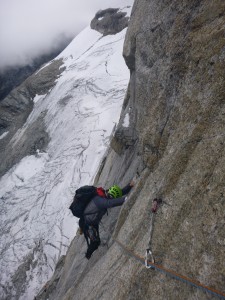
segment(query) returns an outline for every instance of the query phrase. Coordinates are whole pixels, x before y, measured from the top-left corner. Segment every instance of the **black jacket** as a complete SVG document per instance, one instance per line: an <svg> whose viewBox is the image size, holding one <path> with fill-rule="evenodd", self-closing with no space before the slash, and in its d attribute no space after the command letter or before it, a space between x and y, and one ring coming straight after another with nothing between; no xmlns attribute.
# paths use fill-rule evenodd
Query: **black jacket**
<svg viewBox="0 0 225 300"><path fill-rule="evenodd" d="M125 197L117 198L104 198L99 196L95 196L90 202L85 209L84 214L84 219L86 224L91 225L98 225L101 220L103 216L107 211L107 209L113 207L120 206L124 203L125 199ZM122 189L122 195L126 195L132 188L129 184Z"/></svg>

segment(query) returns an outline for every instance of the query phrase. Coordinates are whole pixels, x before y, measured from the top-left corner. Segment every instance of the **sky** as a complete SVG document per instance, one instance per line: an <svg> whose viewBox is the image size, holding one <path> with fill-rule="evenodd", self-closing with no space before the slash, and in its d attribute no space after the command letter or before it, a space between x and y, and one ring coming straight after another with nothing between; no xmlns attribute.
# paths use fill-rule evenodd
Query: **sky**
<svg viewBox="0 0 225 300"><path fill-rule="evenodd" d="M0 0L0 69L1 71L10 66L31 64L33 59L41 54L45 54L55 49L64 38L68 38L76 36L82 29L90 24L90 22L98 10L110 7L121 7L121 3L125 0L37 0Z"/></svg>

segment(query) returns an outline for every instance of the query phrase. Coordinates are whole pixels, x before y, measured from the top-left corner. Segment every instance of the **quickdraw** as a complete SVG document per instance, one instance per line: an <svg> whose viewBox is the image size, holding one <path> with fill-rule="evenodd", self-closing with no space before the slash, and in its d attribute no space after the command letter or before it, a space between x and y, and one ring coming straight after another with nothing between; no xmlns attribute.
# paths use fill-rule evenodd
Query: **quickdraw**
<svg viewBox="0 0 225 300"><path fill-rule="evenodd" d="M135 253L124 245L121 242L114 238L113 239L124 251L126 254L140 262L148 269L150 269L158 271L167 275L175 279L195 287L220 298L221 299L225 300L225 293L217 290L211 287L207 286L192 278L190 278L174 271L170 269L165 268L164 266L157 263L155 263L155 261L151 248L151 241L153 229L153 226L155 215L158 209L162 203L166 203L167 202L160 200L162 199L154 199L152 205L151 211L152 213L152 217L150 223L150 237L146 251L145 258Z"/></svg>
<svg viewBox="0 0 225 300"><path fill-rule="evenodd" d="M225 300L225 293L205 285L194 279L175 272L174 270L168 269L161 265L157 264L150 262L152 263L149 263L152 268L171 277L175 279L193 286L213 295L218 297L221 299ZM124 251L125 253L131 257L132 257L146 266L146 263L144 258L135 253L129 249L119 241L117 239L113 239Z"/></svg>
<svg viewBox="0 0 225 300"><path fill-rule="evenodd" d="M153 263L155 263L155 261L151 248L151 242L153 230L153 223L155 215L155 214L160 206L160 205L162 202L162 200L160 199L155 198L153 201L151 210L152 214L152 217L150 223L150 236L146 251L145 256L145 267L148 269L154 269L152 270L156 269L148 263L151 261Z"/></svg>
<svg viewBox="0 0 225 300"><path fill-rule="evenodd" d="M154 263L155 263L155 260L152 253L151 249L146 249L145 260L145 267L148 269L155 269L151 264L150 266L149 262L151 258L151 262Z"/></svg>

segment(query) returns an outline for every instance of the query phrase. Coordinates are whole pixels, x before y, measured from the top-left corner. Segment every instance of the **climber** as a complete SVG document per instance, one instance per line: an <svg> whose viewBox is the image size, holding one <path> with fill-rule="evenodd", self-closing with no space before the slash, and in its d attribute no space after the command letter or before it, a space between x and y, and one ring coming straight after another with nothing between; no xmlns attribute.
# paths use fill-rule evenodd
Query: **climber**
<svg viewBox="0 0 225 300"><path fill-rule="evenodd" d="M135 179L133 179L128 185L121 189L118 185L114 185L107 190L103 190L101 195L95 196L89 203L86 207L84 211L84 217L79 219L79 224L81 232L83 232L85 237L87 241L88 247L86 255L85 255L88 260L94 251L98 248L100 244L99 229L99 224L102 218L106 213L108 208L117 207L115 206L120 206L125 202L127 197L122 197L127 194L128 194L135 183Z"/></svg>

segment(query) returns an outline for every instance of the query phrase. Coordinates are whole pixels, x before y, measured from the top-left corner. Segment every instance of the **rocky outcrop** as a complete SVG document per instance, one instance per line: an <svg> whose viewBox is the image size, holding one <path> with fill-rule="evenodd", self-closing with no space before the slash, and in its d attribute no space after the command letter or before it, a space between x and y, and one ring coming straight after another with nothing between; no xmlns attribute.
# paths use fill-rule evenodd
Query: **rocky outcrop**
<svg viewBox="0 0 225 300"><path fill-rule="evenodd" d="M151 243L153 253L157 262L165 267L219 291L225 294L224 285L225 237L224 233L225 217L225 152L224 117L225 111L224 74L225 43L224 36L225 8L223 0L211 1L207 0L199 1L175 0L171 1L139 0L134 3L131 19L124 46L124 57L131 72L129 91L126 97L119 127L116 130L113 146L109 151L96 178L96 184L107 187L116 182L125 185L138 170L140 178L122 209L114 226L119 209L114 210L102 220L106 233L102 234L107 244L100 247L89 261L84 260L85 244L83 237L76 236L69 249L56 289L46 297L44 293L39 294L39 299L158 299L201 299L217 299L217 297L156 271L147 269L133 256L128 255L115 240L119 241L133 253L143 257L148 243L152 200L156 197L163 198L163 204L156 215ZM128 113L130 122L125 118Z"/></svg>
<svg viewBox="0 0 225 300"><path fill-rule="evenodd" d="M0 102L0 155L1 159L0 172L0 177L9 169L27 155L35 154L37 149L44 150L49 140L48 135L45 130L44 119L45 112L43 111L38 119L33 121L33 125L28 128L22 127L26 121L32 110L33 106L33 100L36 95L45 95L55 84L57 78L64 69L61 67L63 63L62 60L55 60L35 74L31 76L22 84L11 92L4 100ZM19 133L17 132L20 127Z"/></svg>
<svg viewBox="0 0 225 300"><path fill-rule="evenodd" d="M115 34L121 31L128 26L128 22L129 18L127 16L126 18L126 13L124 12L119 11L119 8L108 8L110 9L101 10L97 12L94 18L91 22L91 28L103 34L104 36L112 34Z"/></svg>

